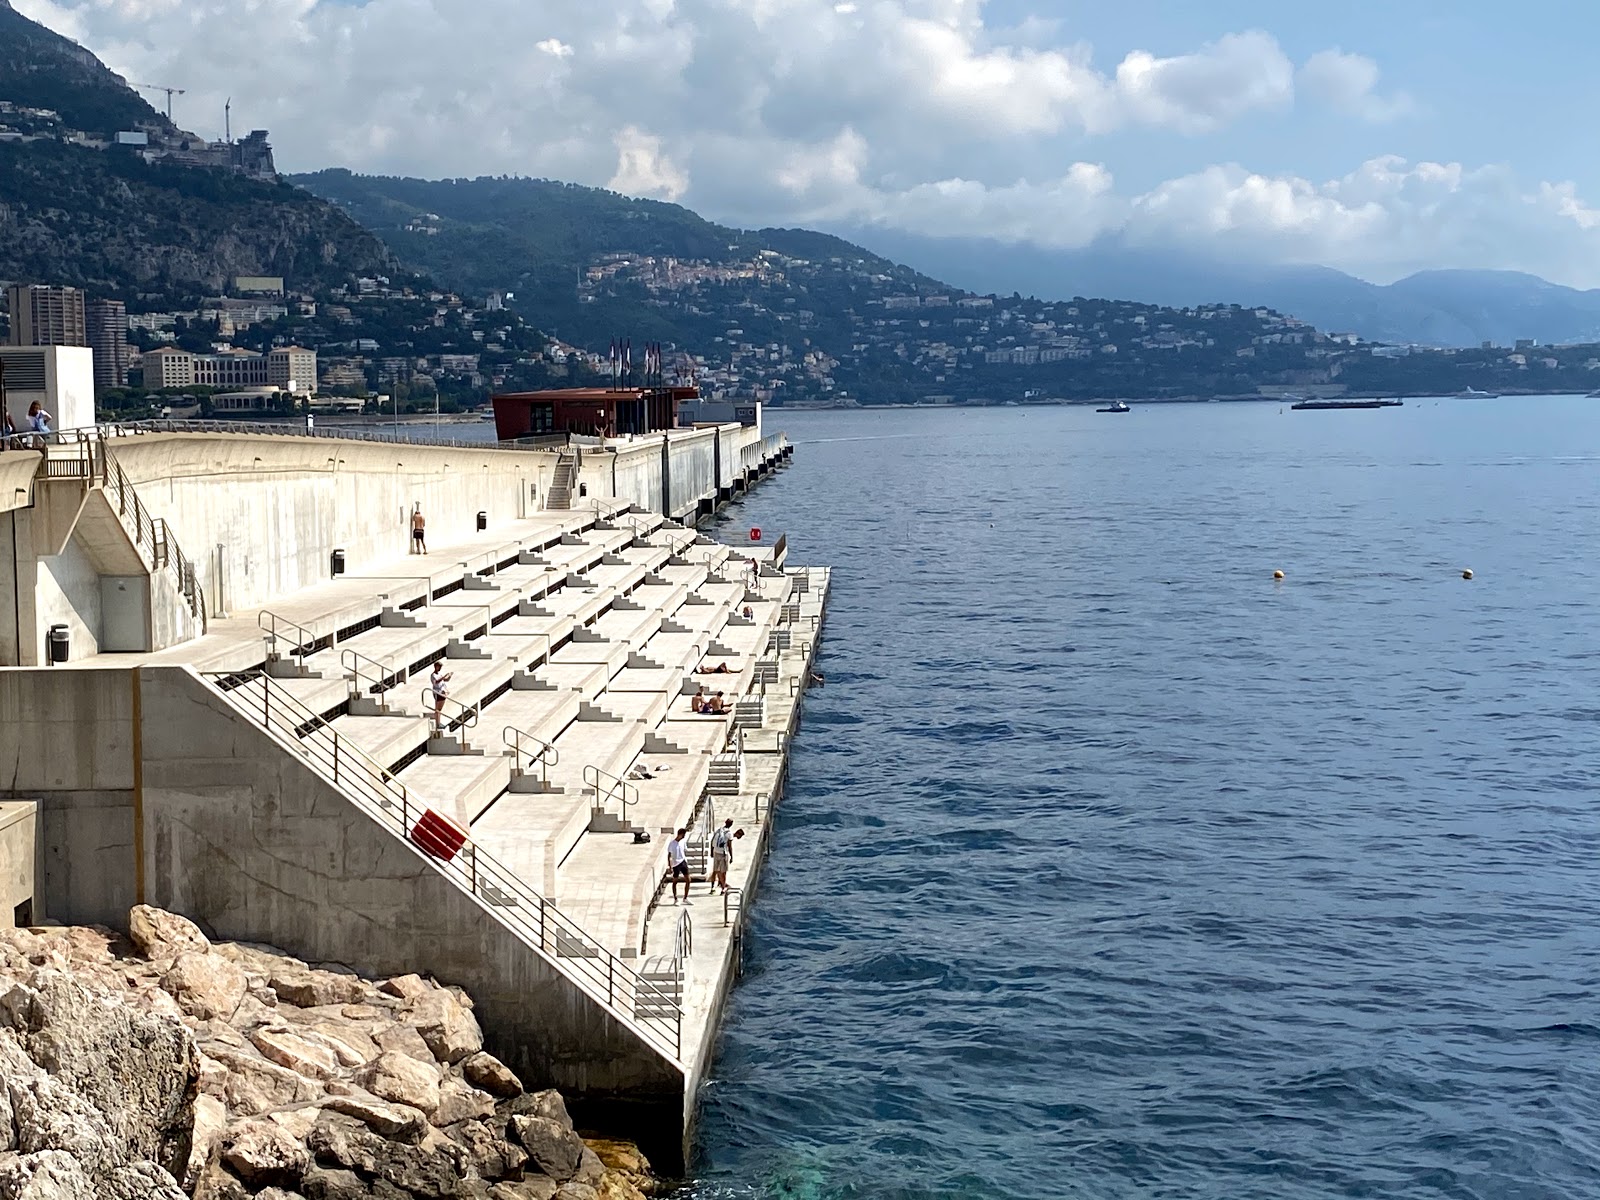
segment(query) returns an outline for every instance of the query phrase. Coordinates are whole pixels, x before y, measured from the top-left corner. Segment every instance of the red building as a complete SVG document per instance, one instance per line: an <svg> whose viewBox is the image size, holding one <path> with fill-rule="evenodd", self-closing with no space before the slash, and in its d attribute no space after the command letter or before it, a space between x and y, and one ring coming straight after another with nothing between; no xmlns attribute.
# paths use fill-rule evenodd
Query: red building
<svg viewBox="0 0 1600 1200"><path fill-rule="evenodd" d="M565 434L612 437L676 429L680 402L700 398L697 387L662 387L648 388L574 388L503 394L492 397L498 439L504 440Z"/></svg>

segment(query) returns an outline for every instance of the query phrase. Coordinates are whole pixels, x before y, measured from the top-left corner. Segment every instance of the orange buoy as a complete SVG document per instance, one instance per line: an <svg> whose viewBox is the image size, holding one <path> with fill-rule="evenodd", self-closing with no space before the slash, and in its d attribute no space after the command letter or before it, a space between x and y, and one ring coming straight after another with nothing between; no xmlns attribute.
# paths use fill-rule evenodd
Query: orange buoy
<svg viewBox="0 0 1600 1200"><path fill-rule="evenodd" d="M762 535L762 531L760 527L752 527L749 534L751 542L760 542Z"/></svg>

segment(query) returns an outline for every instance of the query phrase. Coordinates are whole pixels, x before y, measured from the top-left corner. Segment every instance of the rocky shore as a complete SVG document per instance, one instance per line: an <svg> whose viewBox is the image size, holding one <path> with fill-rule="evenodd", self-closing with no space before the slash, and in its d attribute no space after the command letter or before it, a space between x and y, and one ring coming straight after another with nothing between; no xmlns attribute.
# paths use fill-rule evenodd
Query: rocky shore
<svg viewBox="0 0 1600 1200"><path fill-rule="evenodd" d="M0 930L0 1200L410 1200L641 1200L654 1186L646 1162L627 1144L580 1139L557 1092L526 1092L514 1073L482 1049L482 1035L467 994L414 975L371 981L339 968L317 969L265 945L210 943L195 924L143 905L130 912L128 937L97 927Z"/></svg>

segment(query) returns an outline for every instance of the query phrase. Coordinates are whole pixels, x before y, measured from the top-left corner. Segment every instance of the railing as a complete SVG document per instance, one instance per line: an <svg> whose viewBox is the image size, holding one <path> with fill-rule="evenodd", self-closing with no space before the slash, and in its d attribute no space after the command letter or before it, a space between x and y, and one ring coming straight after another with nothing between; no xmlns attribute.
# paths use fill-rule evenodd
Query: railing
<svg viewBox="0 0 1600 1200"><path fill-rule="evenodd" d="M388 690L405 681L408 676L405 668L396 669L350 648L341 651L341 665L351 676L352 696L371 694L376 695Z"/></svg>
<svg viewBox="0 0 1600 1200"><path fill-rule="evenodd" d="M725 928L731 924L732 916L743 910L742 889L735 887L731 887L724 890L722 895L723 905L723 923Z"/></svg>
<svg viewBox="0 0 1600 1200"><path fill-rule="evenodd" d="M276 652L280 635L280 629L297 635L299 639L289 650L290 655L295 658L300 668L304 670L306 656L314 652L320 639L313 631L267 610L258 613L258 628L265 630L269 653Z"/></svg>
<svg viewBox="0 0 1600 1200"><path fill-rule="evenodd" d="M519 762L523 754L527 753L524 743L532 743L538 749L528 757L527 769L531 769L537 764L541 766L541 786L548 788L548 768L559 764L560 759L559 750L550 743L513 726L504 726L502 739L512 752L514 761Z"/></svg>
<svg viewBox="0 0 1600 1200"><path fill-rule="evenodd" d="M621 808L621 818L626 824L629 806L639 801L639 790L623 779L601 770L597 766L587 765L583 772L584 783L595 790L597 808L612 800L620 801Z"/></svg>
<svg viewBox="0 0 1600 1200"><path fill-rule="evenodd" d="M693 925L691 917L687 909L680 910L674 933L674 957L679 965L680 978L682 971L681 964L691 957L693 948Z"/></svg>
<svg viewBox="0 0 1600 1200"><path fill-rule="evenodd" d="M489 916L498 921L559 972L655 1048L677 1061L682 1054L682 1009L672 990L639 975L628 963L597 944L585 931L491 856L469 841L461 854L447 860L426 854L427 864L473 896ZM348 743L326 719L313 713L263 672L240 679L239 675L206 676L236 707L332 783L369 816L397 836L410 841L416 818L428 810L412 798L394 775ZM245 684L261 686L261 708L239 696ZM629 1003L636 1010L647 1007L652 1015L642 1017L628 1010Z"/></svg>
<svg viewBox="0 0 1600 1200"><path fill-rule="evenodd" d="M447 696L437 696L431 687L422 688L421 697L424 708L439 733L452 732L460 729L476 727L481 709L481 700L470 706ZM447 716L451 705L455 710L455 716Z"/></svg>
<svg viewBox="0 0 1600 1200"><path fill-rule="evenodd" d="M210 433L309 438L476 449L494 448L545 452L566 447L566 435L518 439L502 442L415 435L383 429L324 424L307 430L302 416L281 421L242 421L196 418L156 418L107 423L61 430L48 435L28 435L53 445L70 445L122 437L168 433Z"/></svg>

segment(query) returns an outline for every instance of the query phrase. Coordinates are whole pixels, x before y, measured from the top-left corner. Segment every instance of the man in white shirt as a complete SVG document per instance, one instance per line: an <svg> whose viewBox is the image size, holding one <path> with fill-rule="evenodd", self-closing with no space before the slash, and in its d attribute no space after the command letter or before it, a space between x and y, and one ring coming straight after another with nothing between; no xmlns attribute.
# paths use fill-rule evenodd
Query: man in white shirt
<svg viewBox="0 0 1600 1200"><path fill-rule="evenodd" d="M690 873L686 858L684 840L688 832L686 828L680 828L667 845L667 857L670 879L670 885L673 905L678 901L677 890L680 877L683 885L683 902L686 906L691 904L689 893L690 889Z"/></svg>
<svg viewBox="0 0 1600 1200"><path fill-rule="evenodd" d="M711 843L712 861L710 884L710 894L715 894L719 887L724 894L728 893L727 873L731 862L733 842L743 836L743 830L733 830L733 818L727 818L723 827L714 832Z"/></svg>

